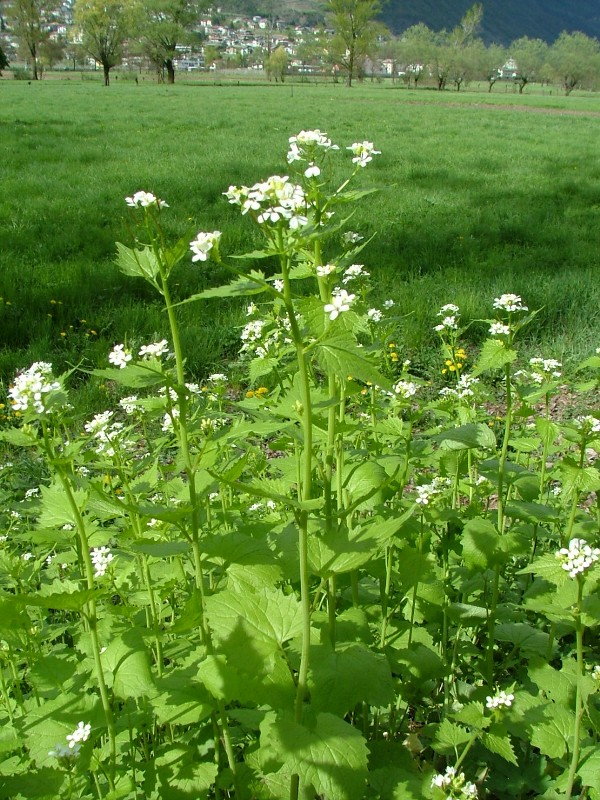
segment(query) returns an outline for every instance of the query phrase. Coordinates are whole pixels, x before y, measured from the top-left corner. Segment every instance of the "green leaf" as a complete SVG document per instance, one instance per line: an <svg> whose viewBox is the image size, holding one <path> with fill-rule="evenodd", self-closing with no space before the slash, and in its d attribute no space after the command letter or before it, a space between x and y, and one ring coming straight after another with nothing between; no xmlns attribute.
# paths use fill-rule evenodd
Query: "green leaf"
<svg viewBox="0 0 600 800"><path fill-rule="evenodd" d="M520 650L525 657L536 655L544 656L548 653L548 649L550 642L550 636L543 631L533 627L526 623L503 623L496 625L495 630L494 638L499 641L510 643L514 647Z"/></svg>
<svg viewBox="0 0 600 800"><path fill-rule="evenodd" d="M205 688L196 680L192 676L192 670L183 670L179 668L175 668L165 675L157 679L157 689L159 693L155 696L151 697L150 702L159 723L166 725L194 725L209 717L213 709Z"/></svg>
<svg viewBox="0 0 600 800"><path fill-rule="evenodd" d="M38 443L38 439L34 432L33 428L30 432L19 428L13 427L0 431L0 441L3 441L17 447L30 447L34 446Z"/></svg>
<svg viewBox="0 0 600 800"><path fill-rule="evenodd" d="M121 699L136 698L155 693L155 686L151 670L149 657L141 633L137 628L126 631L122 636L112 640L101 657L107 680L112 687L115 695Z"/></svg>
<svg viewBox="0 0 600 800"><path fill-rule="evenodd" d="M315 793L329 800L363 800L367 771L368 752L366 743L359 731L338 717L327 713L318 714L313 724L307 726L296 723L290 713L269 713L260 727L260 747L267 762L278 764L290 775L298 774L302 788L312 786Z"/></svg>
<svg viewBox="0 0 600 800"><path fill-rule="evenodd" d="M574 730L575 720L575 714L555 702L549 710L550 718L534 726L531 740L531 744L539 749L542 753L550 758L562 758L568 750L568 744Z"/></svg>
<svg viewBox="0 0 600 800"><path fill-rule="evenodd" d="M462 727L445 718L437 727L434 738L431 745L436 752L445 755L453 756L457 754L458 750L468 742L471 737L470 733Z"/></svg>
<svg viewBox="0 0 600 800"><path fill-rule="evenodd" d="M497 564L502 555L500 547L500 536L496 528L491 521L485 518L479 517L468 521L465 525L461 538L463 549L463 558L466 566L473 570L484 570Z"/></svg>
<svg viewBox="0 0 600 800"><path fill-rule="evenodd" d="M280 591L262 589L255 594L246 594L241 596L227 590L206 598L206 611L209 623L218 639L230 638L242 618L258 638L276 642L280 644L298 635L302 629L302 617L300 604L292 595L285 595Z"/></svg>
<svg viewBox="0 0 600 800"><path fill-rule="evenodd" d="M165 383L165 377L161 371L152 369L150 366L141 364L129 364L123 369L118 368L96 369L90 371L94 376L99 377L111 382L131 388L139 389L148 388Z"/></svg>
<svg viewBox="0 0 600 800"><path fill-rule="evenodd" d="M273 288L265 281L263 272L255 271L251 271L248 277L238 277L228 284L207 289L189 297L177 305L182 305L199 300L213 298L240 297L259 294Z"/></svg>
<svg viewBox="0 0 600 800"><path fill-rule="evenodd" d="M23 605L32 606L49 609L64 610L81 611L92 598L97 600L107 595L105 590L88 589L71 592L54 593L45 595L38 593L34 595L24 594L15 595L11 600L16 605Z"/></svg>
<svg viewBox="0 0 600 800"><path fill-rule="evenodd" d="M470 423L465 425L445 431L433 437L433 440L440 442L453 449L465 449L482 448L495 450L497 444L495 435L489 426L479 423Z"/></svg>
<svg viewBox="0 0 600 800"><path fill-rule="evenodd" d="M537 503L513 500L506 504L506 515L514 519L521 519L532 523L552 524L560 521L560 514L555 508Z"/></svg>
<svg viewBox="0 0 600 800"><path fill-rule="evenodd" d="M394 698L394 690L390 668L386 658L382 655L376 653L359 643L352 644L338 644L335 651L328 644L316 645L311 648L309 686L313 707L318 711L327 711L343 717L359 703L364 702L371 706L382 707L390 704Z"/></svg>
<svg viewBox="0 0 600 800"><path fill-rule="evenodd" d="M591 787L600 793L600 750L596 745L582 749L578 769L578 773L583 786Z"/></svg>
<svg viewBox="0 0 600 800"><path fill-rule="evenodd" d="M517 352L507 347L504 342L498 339L487 339L484 343L477 363L472 373L473 376L477 376L487 371L501 369L508 364L512 363L517 357Z"/></svg>
<svg viewBox="0 0 600 800"><path fill-rule="evenodd" d="M355 341L346 334L331 336L316 346L317 357L325 371L332 373L344 381L350 376L361 381L371 383L385 389L391 389L390 381L381 374L374 365L364 354L364 349L358 347Z"/></svg>
<svg viewBox="0 0 600 800"><path fill-rule="evenodd" d="M122 273L129 276L136 277L141 277L153 283L160 273L160 268L154 252L151 246L135 249L127 247L121 243L117 241L117 255L116 262Z"/></svg>
<svg viewBox="0 0 600 800"><path fill-rule="evenodd" d="M179 744L170 744L166 752L159 754L155 761L157 774L160 782L160 800L183 800L183 798L194 798L194 800L203 800L208 797L216 778L218 769L215 763L207 760L203 762L198 760L197 748L189 748Z"/></svg>
<svg viewBox="0 0 600 800"><path fill-rule="evenodd" d="M46 528L61 527L65 525L75 525L77 521L75 513L70 504L69 499L62 486L54 483L51 486L40 486L41 500L41 511L39 517L39 526ZM87 498L87 492L78 488L72 492L77 508L83 509ZM73 537L75 533L66 533L65 538Z"/></svg>
<svg viewBox="0 0 600 800"><path fill-rule="evenodd" d="M498 755L510 763L518 767L518 763L512 743L508 735L500 733L486 732L482 732L481 737L481 742L489 751Z"/></svg>

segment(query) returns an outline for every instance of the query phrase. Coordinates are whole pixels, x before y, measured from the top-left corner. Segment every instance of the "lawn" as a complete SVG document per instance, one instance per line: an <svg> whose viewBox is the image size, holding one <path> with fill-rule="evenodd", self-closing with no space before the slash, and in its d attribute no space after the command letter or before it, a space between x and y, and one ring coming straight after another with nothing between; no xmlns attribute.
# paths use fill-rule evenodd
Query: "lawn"
<svg viewBox="0 0 600 800"><path fill-rule="evenodd" d="M489 297L508 291L522 294L532 308L541 308L530 347L570 363L596 347L600 290L596 276L600 237L600 172L595 143L600 97L562 97L557 92L522 96L513 93L409 91L398 86L367 84L351 89L331 83L239 86L184 83L169 87L117 81L107 90L93 82L75 79L34 84L2 81L0 117L4 154L0 192L2 335L0 370L6 380L17 369L38 358L50 359L61 369L73 363L96 364L117 341L166 332L166 319L144 285L124 279L114 265L115 241L130 240L124 197L144 187L169 202L168 229L170 234L222 229L224 254L239 254L256 244L251 227L228 204L222 194L231 183L249 185L271 174L286 172L284 154L288 136L304 128L321 128L342 146L368 138L383 152L364 182L381 189L354 215L353 228L373 238L362 255L376 282L374 302L392 296L401 317L399 336L404 353L426 372L434 339L432 311L444 302L457 302L472 320L485 316ZM181 310L189 367L198 377L234 358L238 348L239 307L224 301ZM188 264L179 270L181 299L224 277L210 268ZM474 325L469 335L475 345L484 331Z"/></svg>

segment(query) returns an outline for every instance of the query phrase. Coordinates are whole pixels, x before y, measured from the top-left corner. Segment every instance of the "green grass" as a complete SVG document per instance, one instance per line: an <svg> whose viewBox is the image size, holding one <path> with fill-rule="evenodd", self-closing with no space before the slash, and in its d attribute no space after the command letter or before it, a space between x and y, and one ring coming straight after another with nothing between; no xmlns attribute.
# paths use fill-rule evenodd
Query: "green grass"
<svg viewBox="0 0 600 800"><path fill-rule="evenodd" d="M222 229L224 254L241 253L258 243L251 226L221 195L230 184L249 183L286 170L287 137L301 129L320 127L341 145L369 138L383 153L364 173L363 184L380 186L382 191L364 201L351 227L375 238L364 251L364 260L379 287L373 303L393 296L400 311L404 353L426 370L436 339L431 330L438 305L457 301L467 319L489 317L492 297L504 292L519 292L532 308L541 308L530 349L574 363L598 344L600 285L597 268L600 239L600 170L596 141L600 96L563 97L558 94L529 95L414 91L370 83L351 89L329 83L246 86L181 83L170 88L115 80L107 91L93 81L1 82L3 157L0 188L1 318L0 371L6 381L17 368L44 357L61 369L73 363L95 364L119 341L165 334L166 321L149 290L140 282L121 277L113 263L116 240L129 241L124 197L142 188L153 191L172 206L166 216L170 234ZM214 301L181 308L190 370L198 377L236 357L239 314L235 305ZM176 292L181 299L225 277L215 267L188 265L178 271ZM475 344L485 329L481 323L470 330Z"/></svg>

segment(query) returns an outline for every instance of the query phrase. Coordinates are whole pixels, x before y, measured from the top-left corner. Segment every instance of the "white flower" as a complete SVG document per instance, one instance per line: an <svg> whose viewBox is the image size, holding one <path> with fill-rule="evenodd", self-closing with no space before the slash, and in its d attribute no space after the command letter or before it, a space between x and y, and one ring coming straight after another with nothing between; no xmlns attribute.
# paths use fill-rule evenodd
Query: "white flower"
<svg viewBox="0 0 600 800"><path fill-rule="evenodd" d="M444 774L438 774L434 775L431 781L431 787L447 790L446 798L458 798L461 800L469 800L473 798L477 798L477 788L473 783L467 782L464 773L457 773L455 767L447 766Z"/></svg>
<svg viewBox="0 0 600 800"><path fill-rule="evenodd" d="M486 696L486 707L489 709L496 709L502 707L510 707L514 700L514 694L505 692L503 689L493 696Z"/></svg>
<svg viewBox="0 0 600 800"><path fill-rule="evenodd" d="M411 397L415 395L419 388L418 385L411 381L399 380L393 387L394 392L398 395L405 399L409 399Z"/></svg>
<svg viewBox="0 0 600 800"><path fill-rule="evenodd" d="M304 174L306 178L318 177L321 173L320 169L315 163L311 163L307 169L305 170Z"/></svg>
<svg viewBox="0 0 600 800"><path fill-rule="evenodd" d="M284 288L284 281L280 279L274 279L273 284L274 288L279 292L283 292Z"/></svg>
<svg viewBox="0 0 600 800"><path fill-rule="evenodd" d="M48 752L48 756L60 759L73 759L80 753L81 746L76 742L67 746L60 743L56 744L53 749Z"/></svg>
<svg viewBox="0 0 600 800"><path fill-rule="evenodd" d="M580 417L576 418L575 422L580 430L586 430L591 433L600 433L600 420L590 415L585 415Z"/></svg>
<svg viewBox="0 0 600 800"><path fill-rule="evenodd" d="M104 576L110 563L114 560L114 556L111 552L109 547L104 546L97 548L93 548L90 552L93 567L95 568L94 577L99 578Z"/></svg>
<svg viewBox="0 0 600 800"><path fill-rule="evenodd" d="M511 331L510 327L503 323L499 322L495 322L490 325L489 332L492 336L506 336L510 335Z"/></svg>
<svg viewBox="0 0 600 800"><path fill-rule="evenodd" d="M556 554L556 558L562 562L561 567L568 572L571 578L575 578L578 574L582 574L591 567L600 558L600 549L591 547L584 539L574 538L569 543L568 548L561 548Z"/></svg>
<svg viewBox="0 0 600 800"><path fill-rule="evenodd" d="M294 161L305 160L307 156L314 154L318 147L325 151L339 149L338 146L333 144L326 134L318 129L313 130L301 131L295 136L289 137L290 148L287 155L287 160L291 165Z"/></svg>
<svg viewBox="0 0 600 800"><path fill-rule="evenodd" d="M138 401L138 397L134 395L120 399L119 403L120 407L128 414L132 414L136 412L137 408L136 402Z"/></svg>
<svg viewBox="0 0 600 800"><path fill-rule="evenodd" d="M356 232L349 231L342 234L342 241L347 244L355 244L364 239L364 237Z"/></svg>
<svg viewBox="0 0 600 800"><path fill-rule="evenodd" d="M324 308L325 313L329 315L330 320L335 320L340 314L349 310L352 303L355 299L356 295L350 294L344 289L337 287L332 294L331 303L325 305Z"/></svg>
<svg viewBox="0 0 600 800"><path fill-rule="evenodd" d="M435 326L434 329L437 332L441 332L445 330L458 330L458 325L456 317L453 315L449 315L444 318L441 323Z"/></svg>
<svg viewBox="0 0 600 800"><path fill-rule="evenodd" d="M125 368L132 359L132 355L130 351L125 349L124 344L117 344L109 354L108 359L109 362L121 369Z"/></svg>
<svg viewBox="0 0 600 800"><path fill-rule="evenodd" d="M69 748L74 748L78 743L87 741L91 732L91 725L80 721L74 732L66 737L67 741L69 744Z"/></svg>
<svg viewBox="0 0 600 800"><path fill-rule="evenodd" d="M126 197L125 200L128 206L133 207L148 207L155 205L159 208L168 207L168 205L165 201L158 199L153 193L142 191L138 191L131 197Z"/></svg>
<svg viewBox="0 0 600 800"><path fill-rule="evenodd" d="M500 298L495 298L493 304L493 308L504 310L508 312L527 311L528 307L523 304L520 296L519 295L507 293L502 295Z"/></svg>
<svg viewBox="0 0 600 800"><path fill-rule="evenodd" d="M365 167L372 159L373 154L374 155L380 154L381 152L374 149L373 143L368 141L364 141L360 143L354 143L345 149L351 150L354 155L351 161L361 167Z"/></svg>
<svg viewBox="0 0 600 800"><path fill-rule="evenodd" d="M414 501L419 505L428 505L431 498L442 493L444 489L450 486L451 482L448 478L437 477L429 484L416 485L417 496Z"/></svg>
<svg viewBox="0 0 600 800"><path fill-rule="evenodd" d="M318 277L326 277L331 274L335 272L336 266L332 264L325 265L320 265L316 267L316 273Z"/></svg>
<svg viewBox="0 0 600 800"><path fill-rule="evenodd" d="M380 322L383 318L383 314L381 310L374 308L372 308L367 311L367 316L371 321L376 322Z"/></svg>
<svg viewBox="0 0 600 800"><path fill-rule="evenodd" d="M203 261L208 260L209 254L213 248L218 249L218 245L221 237L221 231L216 230L212 232L199 232L195 240L190 243L190 249L193 253L192 262Z"/></svg>
<svg viewBox="0 0 600 800"><path fill-rule="evenodd" d="M394 300L392 299L388 299L383 302L383 304L384 308L388 309L392 308L395 304Z"/></svg>
<svg viewBox="0 0 600 800"><path fill-rule="evenodd" d="M142 346L139 351L139 356L143 358L159 357L168 352L168 343L166 339L161 340L161 341Z"/></svg>
<svg viewBox="0 0 600 800"><path fill-rule="evenodd" d="M207 381L214 383L223 383L227 381L227 375L220 373L214 373L208 376Z"/></svg>
<svg viewBox="0 0 600 800"><path fill-rule="evenodd" d="M370 273L366 270L363 265L353 264L344 271L344 275L342 279L342 283L346 284L351 281L359 277L369 277Z"/></svg>
<svg viewBox="0 0 600 800"><path fill-rule="evenodd" d="M35 362L29 369L19 372L15 378L14 384L9 389L8 393L13 411L25 411L32 410L41 415L46 413L46 398L51 392L61 389L59 381L53 380L51 363L43 362Z"/></svg>
<svg viewBox="0 0 600 800"><path fill-rule="evenodd" d="M27 562L28 561L34 558L34 554L30 552L26 552L21 555L22 560Z"/></svg>
<svg viewBox="0 0 600 800"><path fill-rule="evenodd" d="M458 315L459 313L459 308L456 304L449 303L441 307L436 316L446 316L447 314Z"/></svg>

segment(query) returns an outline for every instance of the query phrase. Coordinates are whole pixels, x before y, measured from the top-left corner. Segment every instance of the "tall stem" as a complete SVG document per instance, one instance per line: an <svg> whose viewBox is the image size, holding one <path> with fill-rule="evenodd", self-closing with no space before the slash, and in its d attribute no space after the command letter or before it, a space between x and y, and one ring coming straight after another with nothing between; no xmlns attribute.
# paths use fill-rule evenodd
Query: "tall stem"
<svg viewBox="0 0 600 800"><path fill-rule="evenodd" d="M566 799L570 800L577 775L581 743L581 724L584 710L581 686L581 682L585 672L585 667L583 659L583 642L584 626L581 619L581 612L583 600L583 593L584 579L578 575L578 597L574 612L576 641L577 678L575 704L575 716L573 736L574 741L569 770L566 791Z"/></svg>

